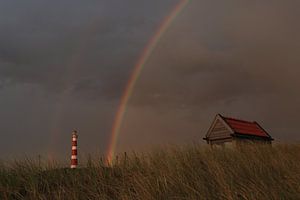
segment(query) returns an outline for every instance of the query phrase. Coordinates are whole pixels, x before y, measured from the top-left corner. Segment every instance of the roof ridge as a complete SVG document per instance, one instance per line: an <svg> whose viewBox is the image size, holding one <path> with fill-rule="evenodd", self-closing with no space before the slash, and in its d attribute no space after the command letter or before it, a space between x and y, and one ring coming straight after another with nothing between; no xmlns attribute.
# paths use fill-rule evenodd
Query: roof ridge
<svg viewBox="0 0 300 200"><path fill-rule="evenodd" d="M223 116L221 115L224 119L234 120L237 121L249 123L254 124L258 123L255 121L250 121L239 119L236 118Z"/></svg>

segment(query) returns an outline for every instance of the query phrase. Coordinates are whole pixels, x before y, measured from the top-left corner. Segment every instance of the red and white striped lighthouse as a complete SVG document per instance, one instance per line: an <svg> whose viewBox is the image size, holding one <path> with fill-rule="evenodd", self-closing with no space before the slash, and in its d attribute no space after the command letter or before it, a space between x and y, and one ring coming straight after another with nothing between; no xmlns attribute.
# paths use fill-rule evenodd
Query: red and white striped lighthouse
<svg viewBox="0 0 300 200"><path fill-rule="evenodd" d="M77 132L75 129L72 133L72 148L71 163L71 167L72 169L77 168L78 164L77 151L77 141L78 137Z"/></svg>

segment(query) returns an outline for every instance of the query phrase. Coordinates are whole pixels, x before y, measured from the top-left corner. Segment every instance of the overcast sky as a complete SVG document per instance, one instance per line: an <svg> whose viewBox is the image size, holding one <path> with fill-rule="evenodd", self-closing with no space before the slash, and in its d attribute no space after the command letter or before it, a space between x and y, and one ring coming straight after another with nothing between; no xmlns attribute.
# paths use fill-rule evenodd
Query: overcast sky
<svg viewBox="0 0 300 200"><path fill-rule="evenodd" d="M298 130L300 106L299 80L300 68L300 14L299 10L300 2L293 0L252 1L238 0L191 0L187 6L162 37L142 72L131 98L118 142L118 151L137 150L150 146L171 143L178 144L201 141L214 117L218 113L233 117L258 121L278 142L300 141L300 134ZM16 1L2 0L0 4L0 126L1 133L0 146L0 158L25 154L29 155L50 154L59 157L69 155L72 128L78 128L80 149L82 153L105 152L109 140L112 124L119 101L130 74L143 49L163 19L179 1L175 0L92 0L86 1L72 0L38 0Z"/></svg>

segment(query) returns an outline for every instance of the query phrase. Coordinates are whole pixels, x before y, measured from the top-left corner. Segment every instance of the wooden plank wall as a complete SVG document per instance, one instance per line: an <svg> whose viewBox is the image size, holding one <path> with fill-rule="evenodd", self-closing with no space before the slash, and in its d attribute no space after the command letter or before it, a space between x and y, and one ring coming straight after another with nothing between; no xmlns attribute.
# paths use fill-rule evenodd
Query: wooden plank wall
<svg viewBox="0 0 300 200"><path fill-rule="evenodd" d="M219 140L218 143L223 142L220 140L226 139L224 140L228 141L228 138L232 136L229 135L231 134L230 130L228 130L226 126L219 120L218 120L215 125L212 129L210 133L209 134L208 139L211 140Z"/></svg>
<svg viewBox="0 0 300 200"><path fill-rule="evenodd" d="M215 144L221 145L219 144L225 144L233 141L232 138L225 138L225 139L212 140L211 139L210 144L214 145Z"/></svg>

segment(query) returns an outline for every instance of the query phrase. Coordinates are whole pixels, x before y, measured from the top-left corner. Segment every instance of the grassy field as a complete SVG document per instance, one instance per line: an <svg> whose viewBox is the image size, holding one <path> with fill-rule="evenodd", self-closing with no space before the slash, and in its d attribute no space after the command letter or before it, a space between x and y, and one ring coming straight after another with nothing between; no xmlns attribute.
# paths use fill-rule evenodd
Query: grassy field
<svg viewBox="0 0 300 200"><path fill-rule="evenodd" d="M300 199L300 145L247 146L237 149L211 149L197 144L183 147L168 147L155 150L146 154L119 155L117 160L109 167L105 166L100 158L87 159L82 167L73 171L58 164L49 164L41 166L34 160L26 160L7 163L2 163L0 167L0 199Z"/></svg>

